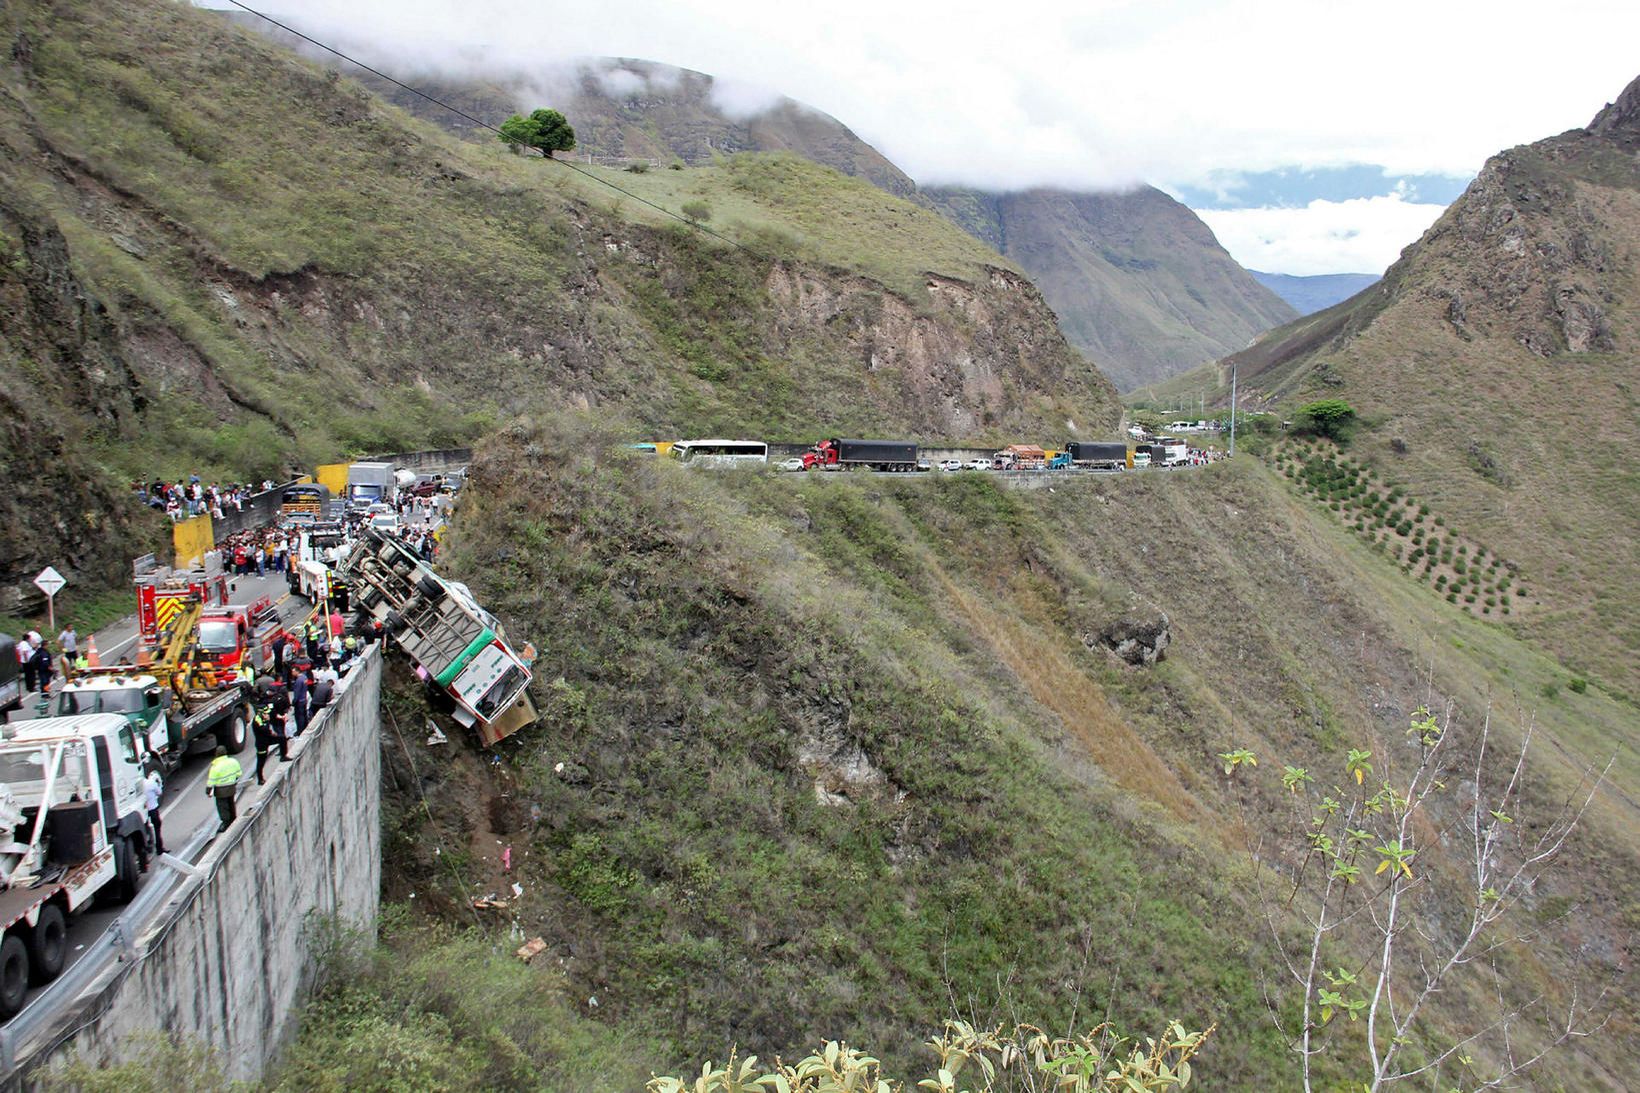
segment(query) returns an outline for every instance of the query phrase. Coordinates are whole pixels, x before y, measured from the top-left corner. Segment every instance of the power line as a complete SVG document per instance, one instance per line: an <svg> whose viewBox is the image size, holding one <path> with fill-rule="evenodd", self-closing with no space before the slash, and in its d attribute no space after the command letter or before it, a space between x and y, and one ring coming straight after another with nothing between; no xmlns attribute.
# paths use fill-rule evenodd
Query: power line
<svg viewBox="0 0 1640 1093"><path fill-rule="evenodd" d="M516 147L531 147L504 133L497 127L351 56L237 0L227 0L234 6L298 38L484 129L489 130ZM755 250L698 222L629 191L582 168L570 161L554 159L543 151L543 158L563 166L708 236L715 238L759 259L771 260Z"/></svg>

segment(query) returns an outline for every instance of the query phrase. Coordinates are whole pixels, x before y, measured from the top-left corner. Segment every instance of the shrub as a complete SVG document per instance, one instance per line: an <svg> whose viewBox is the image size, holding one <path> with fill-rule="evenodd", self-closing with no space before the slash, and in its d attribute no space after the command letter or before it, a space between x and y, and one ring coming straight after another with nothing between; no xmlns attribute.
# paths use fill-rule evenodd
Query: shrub
<svg viewBox="0 0 1640 1093"><path fill-rule="evenodd" d="M1552 682L1544 683L1540 688L1540 693L1544 698L1553 699L1557 697L1559 690L1557 683Z"/></svg>
<svg viewBox="0 0 1640 1093"><path fill-rule="evenodd" d="M1588 684L1586 680L1580 677L1574 677L1568 682L1568 687L1572 692L1580 695L1586 693Z"/></svg>

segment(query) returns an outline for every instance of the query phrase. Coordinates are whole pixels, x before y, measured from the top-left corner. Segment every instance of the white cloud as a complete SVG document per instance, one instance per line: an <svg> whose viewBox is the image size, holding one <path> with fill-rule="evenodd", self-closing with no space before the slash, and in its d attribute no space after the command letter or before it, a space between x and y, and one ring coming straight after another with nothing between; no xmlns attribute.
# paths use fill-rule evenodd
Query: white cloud
<svg viewBox="0 0 1640 1093"><path fill-rule="evenodd" d="M780 104L784 97L780 91L758 84L739 80L729 77L715 77L711 89L711 101L728 116L739 121L745 121L765 112Z"/></svg>
<svg viewBox="0 0 1640 1093"><path fill-rule="evenodd" d="M1197 211L1232 256L1245 267L1262 271L1304 275L1351 272L1380 274L1445 211L1442 205L1410 203L1395 195L1334 202L1317 200L1302 208L1261 208Z"/></svg>
<svg viewBox="0 0 1640 1093"><path fill-rule="evenodd" d="M1615 0L1562 0L1548 19L1539 0L1337 0L1028 0L1007 7L965 0L839 0L817 5L770 4L765 0L605 0L601 3L552 5L549 18L538 0L279 0L275 9L308 28L362 42L392 63L533 71L574 56L640 57L698 69L723 79L772 89L835 115L919 180L1013 188L1047 184L1084 188L1119 187L1141 179L1163 185L1206 182L1212 172L1377 163L1391 173L1471 173L1494 151L1583 124L1635 76L1640 4Z"/></svg>

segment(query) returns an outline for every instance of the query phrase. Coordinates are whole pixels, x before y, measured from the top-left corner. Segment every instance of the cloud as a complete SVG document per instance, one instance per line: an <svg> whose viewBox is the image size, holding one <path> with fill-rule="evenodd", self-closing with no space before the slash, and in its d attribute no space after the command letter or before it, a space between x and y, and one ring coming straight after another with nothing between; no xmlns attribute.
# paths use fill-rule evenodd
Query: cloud
<svg viewBox="0 0 1640 1093"><path fill-rule="evenodd" d="M1043 185L1116 189L1142 180L1164 185L1207 185L1215 173L1376 163L1392 175L1473 173L1492 152L1582 124L1634 77L1640 6L1601 0L1562 0L1549 20L1536 0L1448 1L1364 0L1032 0L1006 7L967 0L838 0L822 5L781 5L759 0L605 0L600 4L556 5L545 19L536 0L279 0L275 10L322 36L343 36L386 64L481 74L488 66L534 72L566 59L599 56L640 57L696 69L734 84L772 89L836 116L920 181L962 183L1002 189ZM1530 27L1531 61L1521 61L1521 27Z"/></svg>
<svg viewBox="0 0 1640 1093"><path fill-rule="evenodd" d="M761 85L726 77L714 77L710 96L713 103L729 117L738 121L747 121L779 105L785 98L780 91Z"/></svg>
<svg viewBox="0 0 1640 1093"><path fill-rule="evenodd" d="M1301 208L1202 209L1196 211L1235 259L1245 267L1262 271L1304 275L1335 273L1381 273L1442 214L1444 205L1410 203L1397 195L1338 201L1316 200Z"/></svg>

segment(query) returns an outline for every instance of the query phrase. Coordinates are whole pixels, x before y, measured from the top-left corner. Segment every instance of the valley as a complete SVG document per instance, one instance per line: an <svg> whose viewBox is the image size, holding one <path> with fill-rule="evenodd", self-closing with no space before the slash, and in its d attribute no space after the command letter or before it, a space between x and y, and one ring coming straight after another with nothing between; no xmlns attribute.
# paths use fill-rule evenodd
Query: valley
<svg viewBox="0 0 1640 1093"><path fill-rule="evenodd" d="M527 667L533 722L498 739L459 723L442 675L383 641L379 703L348 713L367 794L309 763L290 905L256 920L304 938L301 958L266 969L269 1043L231 1058L211 1042L213 976L179 974L203 1003L156 995L154 1036L70 1073L69 1086L168 1074L188 1088L648 1090L780 1088L768 1068L866 1051L884 1087L1023 1093L1099 1057L1072 1089L1105 1090L1153 1065L1132 1047L1162 1036L1204 1089L1627 1088L1639 1052L1633 942L1640 920L1640 714L1634 333L1640 289L1640 80L1580 129L1504 151L1381 280L1307 314L1236 264L1191 210L1161 192L920 185L841 123L783 97L752 117L726 110L715 77L644 60L588 61L535 73L578 128L578 158L515 154L475 123L319 62L220 13L161 1L23 0L0 12L0 440L14 475L0 508L0 613L9 632L43 625L34 574L57 565L82 603L112 603L145 553L167 560L228 525L174 523L135 500L135 481L288 482L393 452L459 449L465 471L411 598L455 604ZM1055 466L1134 425L1226 417L1235 384L1239 430L1180 432L1183 467ZM356 921L323 881L328 811L369 801L370 886ZM515 110L516 71L418 84L481 119ZM1035 1036L1054 1061L1027 1072L1001 1045ZM353 500L352 518L400 535L399 518ZM152 975L163 940L131 947L132 967ZM744 1080L702 1075L757 1055Z"/></svg>

